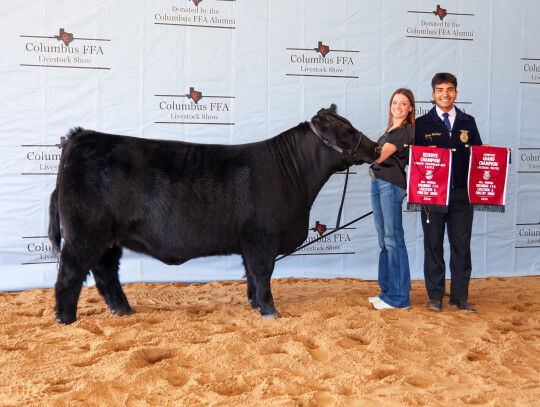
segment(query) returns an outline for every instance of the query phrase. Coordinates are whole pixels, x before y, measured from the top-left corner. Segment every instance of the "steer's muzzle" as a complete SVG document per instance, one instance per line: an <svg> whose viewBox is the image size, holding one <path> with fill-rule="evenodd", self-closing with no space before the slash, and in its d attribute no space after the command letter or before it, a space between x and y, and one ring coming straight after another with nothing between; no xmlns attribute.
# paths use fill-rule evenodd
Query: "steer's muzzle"
<svg viewBox="0 0 540 407"><path fill-rule="evenodd" d="M382 150L382 148L379 144L375 149L375 153L376 157L375 160L378 160L376 159L380 158L380 157Z"/></svg>
<svg viewBox="0 0 540 407"><path fill-rule="evenodd" d="M354 158L355 164L372 163L380 157L382 148L378 144L362 134L362 138L360 144L356 150L356 155Z"/></svg>

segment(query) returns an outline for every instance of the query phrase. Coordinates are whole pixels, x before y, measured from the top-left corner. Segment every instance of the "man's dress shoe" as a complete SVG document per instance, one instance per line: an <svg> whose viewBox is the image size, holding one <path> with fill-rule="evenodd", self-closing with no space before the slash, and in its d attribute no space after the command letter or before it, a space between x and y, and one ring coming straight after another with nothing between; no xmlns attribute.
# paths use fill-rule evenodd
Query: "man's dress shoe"
<svg viewBox="0 0 540 407"><path fill-rule="evenodd" d="M427 308L432 311L439 312L443 311L442 310L442 299L429 299L428 303L427 304Z"/></svg>
<svg viewBox="0 0 540 407"><path fill-rule="evenodd" d="M459 310L463 310L475 313L478 311L470 305L466 300L463 301L449 300L449 305Z"/></svg>

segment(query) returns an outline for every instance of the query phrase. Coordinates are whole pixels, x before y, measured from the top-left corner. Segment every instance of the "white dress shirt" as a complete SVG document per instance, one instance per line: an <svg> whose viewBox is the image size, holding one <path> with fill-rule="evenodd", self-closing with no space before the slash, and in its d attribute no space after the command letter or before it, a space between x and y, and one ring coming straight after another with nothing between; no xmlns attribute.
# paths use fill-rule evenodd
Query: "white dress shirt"
<svg viewBox="0 0 540 407"><path fill-rule="evenodd" d="M452 130L453 128L456 117L456 110L454 105L451 110L448 113L448 117ZM436 110L437 114L444 123L443 113L445 113L444 111L437 106L436 105Z"/></svg>

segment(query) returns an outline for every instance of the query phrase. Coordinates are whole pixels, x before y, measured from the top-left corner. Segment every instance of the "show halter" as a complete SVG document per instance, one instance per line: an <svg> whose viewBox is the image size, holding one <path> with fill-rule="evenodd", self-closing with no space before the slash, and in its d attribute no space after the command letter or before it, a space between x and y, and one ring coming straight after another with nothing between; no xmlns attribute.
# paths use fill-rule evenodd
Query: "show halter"
<svg viewBox="0 0 540 407"><path fill-rule="evenodd" d="M335 150L340 153L345 153L343 149L324 138L319 132L311 120L308 124L313 133L324 143ZM362 132L358 131L359 135L358 141L353 149L345 151L353 158L356 158L356 153L359 146L364 135ZM344 122L347 124L352 127L351 123Z"/></svg>

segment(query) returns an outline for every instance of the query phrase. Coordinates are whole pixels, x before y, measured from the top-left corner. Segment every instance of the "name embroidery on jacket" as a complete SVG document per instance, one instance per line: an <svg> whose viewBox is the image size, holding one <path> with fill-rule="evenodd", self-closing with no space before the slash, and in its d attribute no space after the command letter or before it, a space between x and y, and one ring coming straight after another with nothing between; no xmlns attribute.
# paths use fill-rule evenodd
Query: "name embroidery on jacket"
<svg viewBox="0 0 540 407"><path fill-rule="evenodd" d="M425 138L430 140L431 142L431 138L437 136L441 136L441 133L431 133L429 134L425 134Z"/></svg>

